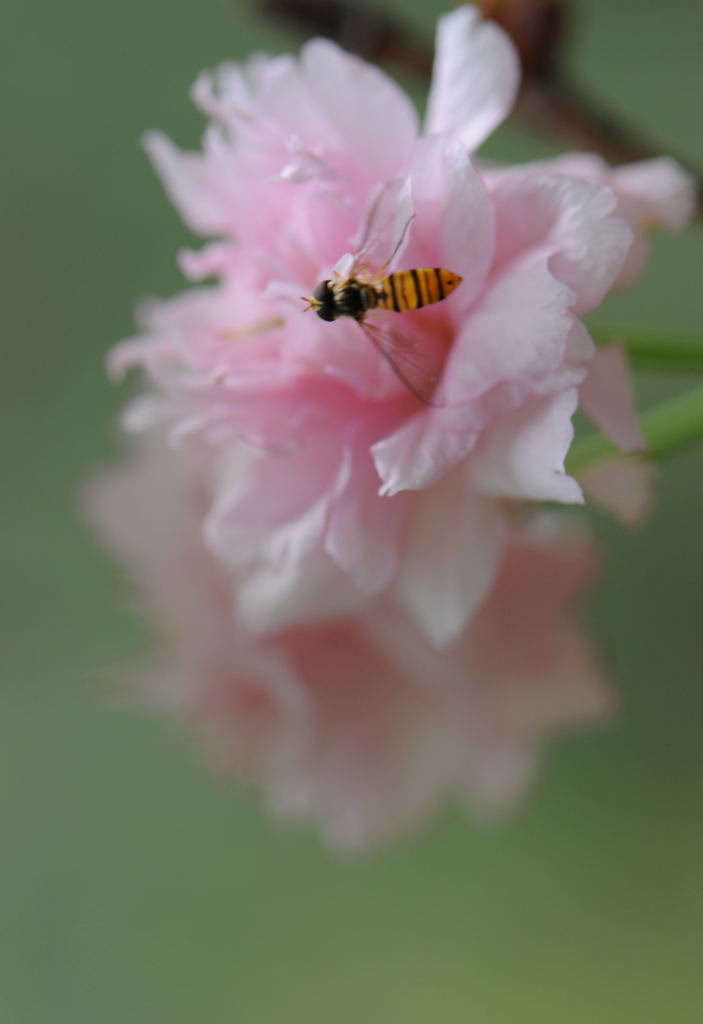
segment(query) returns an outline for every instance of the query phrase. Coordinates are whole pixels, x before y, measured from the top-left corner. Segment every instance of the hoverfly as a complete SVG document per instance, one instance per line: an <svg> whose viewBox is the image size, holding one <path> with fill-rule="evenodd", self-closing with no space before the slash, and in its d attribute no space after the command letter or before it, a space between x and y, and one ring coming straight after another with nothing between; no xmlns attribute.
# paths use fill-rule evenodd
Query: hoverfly
<svg viewBox="0 0 703 1024"><path fill-rule="evenodd" d="M449 296L462 281L461 276L442 267L416 268L384 273L399 251L414 215L407 218L394 244L393 231L398 219L399 199L397 195L399 182L385 188L371 209L358 252L339 263L344 266L344 273L336 271L331 278L321 281L304 301L325 321L333 321L341 317L349 317L355 320L411 393L426 405L438 405L433 396L441 374L441 361L409 335L396 331L386 322L372 325L367 318L371 311L380 310L401 313L439 302ZM383 256L390 250L390 255L381 263Z"/></svg>

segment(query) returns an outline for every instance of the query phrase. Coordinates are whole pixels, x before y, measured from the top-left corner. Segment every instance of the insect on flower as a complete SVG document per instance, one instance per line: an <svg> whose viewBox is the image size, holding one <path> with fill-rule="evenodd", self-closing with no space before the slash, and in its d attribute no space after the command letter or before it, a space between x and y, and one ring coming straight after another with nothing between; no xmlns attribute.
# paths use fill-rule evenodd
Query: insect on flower
<svg viewBox="0 0 703 1024"><path fill-rule="evenodd" d="M401 248L414 215L407 218L399 234L393 235L397 217L395 208L388 203L390 194L382 194L371 209L359 249L344 273L334 272L332 277L317 284L311 296L303 298L322 320L331 322L344 316L354 319L410 392L427 405L442 405L433 395L441 374L441 362L435 355L407 334L396 330L387 323L370 323L368 317L374 309L404 314L441 301L449 296L463 280L461 276L442 267L428 267L386 272Z"/></svg>

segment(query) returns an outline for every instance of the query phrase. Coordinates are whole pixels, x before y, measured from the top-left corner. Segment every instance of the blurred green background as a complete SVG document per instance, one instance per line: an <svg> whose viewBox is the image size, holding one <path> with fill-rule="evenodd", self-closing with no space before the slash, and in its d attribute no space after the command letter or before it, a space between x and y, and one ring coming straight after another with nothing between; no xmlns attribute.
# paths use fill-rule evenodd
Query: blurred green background
<svg viewBox="0 0 703 1024"><path fill-rule="evenodd" d="M126 394L105 381L102 361L109 344L132 331L132 307L143 292L167 294L182 287L173 254L188 239L138 147L142 130L159 126L184 145L195 145L203 123L187 100L187 89L199 70L256 49L287 50L301 42L293 33L254 16L242 0L124 0L114 5L75 0L6 0L1 64L9 121L2 164L4 331L4 627L0 727L2 854L0 913L0 1024L225 1024L469 1021L479 1024L703 1021L703 745L701 741L703 446L673 459L662 472L659 507L647 527L629 535L600 522L610 552L605 581L591 609L622 686L623 714L608 730L559 741L532 800L508 823L487 829L451 812L428 832L355 864L334 860L307 831L278 831L248 796L212 780L176 727L109 703L105 671L132 658L146 643L118 575L79 524L75 510L78 482L119 450L115 416ZM701 125L703 9L698 1L575 0L569 67L591 93L655 139L703 164ZM635 290L598 315L601 324L702 329L703 234L698 228L679 238L658 238L651 268ZM443 6L436 0L401 0L387 5L428 35ZM488 154L514 158L547 151L519 129L502 130ZM643 405L686 385L679 379L639 379Z"/></svg>

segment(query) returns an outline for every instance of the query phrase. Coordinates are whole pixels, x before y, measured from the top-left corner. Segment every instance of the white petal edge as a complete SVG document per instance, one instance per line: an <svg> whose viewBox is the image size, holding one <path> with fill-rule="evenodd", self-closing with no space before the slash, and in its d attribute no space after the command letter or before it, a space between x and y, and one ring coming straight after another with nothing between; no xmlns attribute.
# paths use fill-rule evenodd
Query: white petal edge
<svg viewBox="0 0 703 1024"><path fill-rule="evenodd" d="M470 151L474 151L508 115L515 101L520 79L520 66L517 52L507 34L494 23L483 19L475 7L463 5L456 11L441 18L438 24L432 82L429 95L425 129L427 133L447 132L457 135Z"/></svg>

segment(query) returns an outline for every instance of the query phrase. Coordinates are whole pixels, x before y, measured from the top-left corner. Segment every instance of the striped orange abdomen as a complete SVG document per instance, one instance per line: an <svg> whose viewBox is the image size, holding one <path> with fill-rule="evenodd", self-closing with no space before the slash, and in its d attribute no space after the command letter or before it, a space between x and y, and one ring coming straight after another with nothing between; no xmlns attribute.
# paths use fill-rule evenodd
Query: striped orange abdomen
<svg viewBox="0 0 703 1024"><path fill-rule="evenodd" d="M398 312L411 311L440 301L450 295L462 280L461 275L439 268L419 268L394 272L381 278L376 287L379 297L376 307Z"/></svg>

